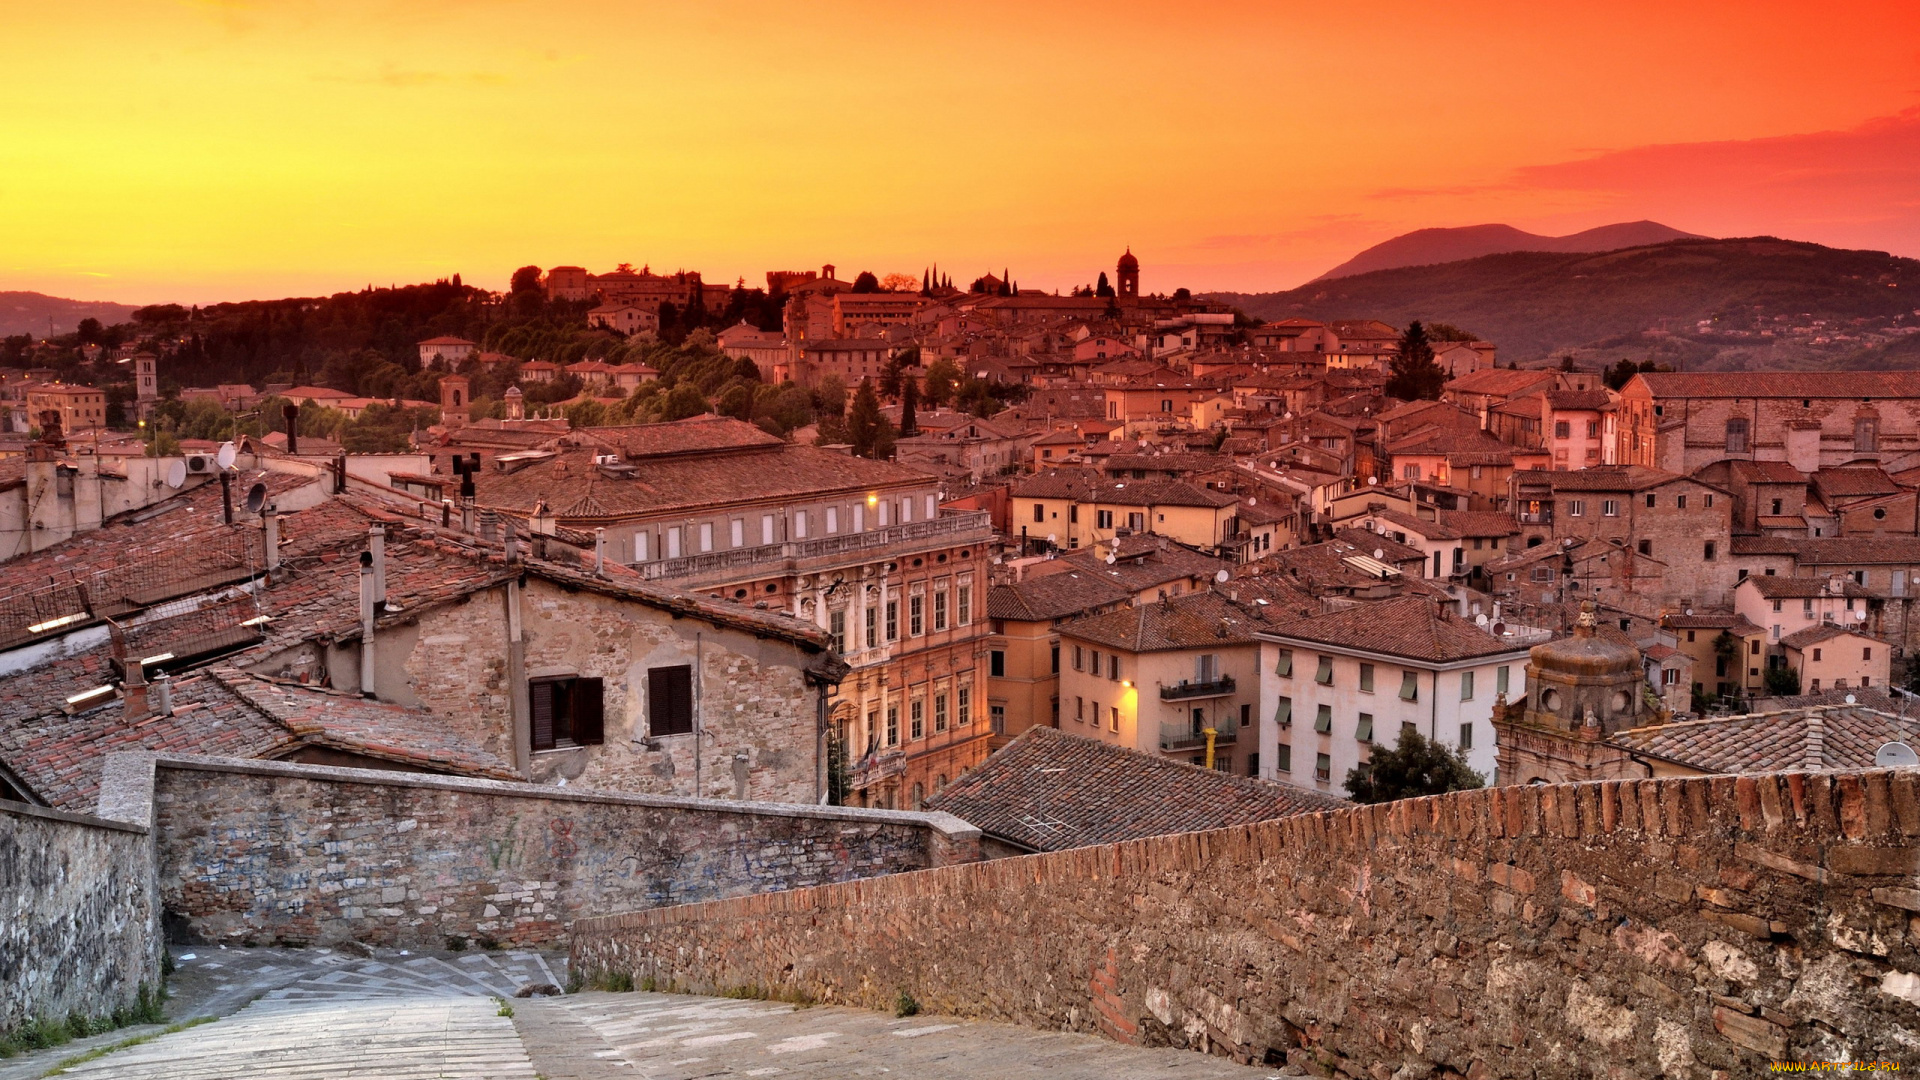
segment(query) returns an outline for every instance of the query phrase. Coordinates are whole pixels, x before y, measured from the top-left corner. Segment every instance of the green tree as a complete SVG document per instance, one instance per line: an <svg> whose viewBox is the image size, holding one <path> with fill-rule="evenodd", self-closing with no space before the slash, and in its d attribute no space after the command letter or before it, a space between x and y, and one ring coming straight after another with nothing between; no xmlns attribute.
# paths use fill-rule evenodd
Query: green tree
<svg viewBox="0 0 1920 1080"><path fill-rule="evenodd" d="M510 279L510 291L515 294L540 291L541 267L529 265L515 270Z"/></svg>
<svg viewBox="0 0 1920 1080"><path fill-rule="evenodd" d="M906 379L903 388L901 422L898 430L901 437L911 437L919 434L917 424L918 380Z"/></svg>
<svg viewBox="0 0 1920 1080"><path fill-rule="evenodd" d="M881 291L880 283L876 276L870 271L861 271L854 280L851 291L858 294L865 293L876 293Z"/></svg>
<svg viewBox="0 0 1920 1080"><path fill-rule="evenodd" d="M709 403L698 387L689 383L682 383L667 393L661 406L660 419L664 421L672 421L690 418L711 411Z"/></svg>
<svg viewBox="0 0 1920 1080"><path fill-rule="evenodd" d="M883 458L891 455L894 434L891 425L881 411L871 380L862 382L853 399L846 420L847 441L851 444L855 455L870 458Z"/></svg>
<svg viewBox="0 0 1920 1080"><path fill-rule="evenodd" d="M902 391L905 362L902 356L896 355L887 361L880 380L880 393L890 399L898 400Z"/></svg>
<svg viewBox="0 0 1920 1080"><path fill-rule="evenodd" d="M1352 799L1361 803L1376 803L1483 787L1486 777L1470 768L1461 752L1442 743L1428 740L1410 728L1403 728L1395 747L1390 750L1374 749L1369 764L1349 770L1345 783Z"/></svg>
<svg viewBox="0 0 1920 1080"><path fill-rule="evenodd" d="M1421 323L1413 320L1402 335L1397 353L1391 362L1389 377L1383 391L1389 396L1409 401L1420 400L1438 400L1445 381L1445 374L1435 361L1432 346Z"/></svg>
<svg viewBox="0 0 1920 1080"><path fill-rule="evenodd" d="M1766 668L1764 674L1764 685L1767 693L1771 696L1794 696L1802 693L1801 678L1798 670L1782 666Z"/></svg>
<svg viewBox="0 0 1920 1080"><path fill-rule="evenodd" d="M928 366L923 377L923 398L928 405L935 409L944 408L954 400L957 385L962 374L958 367L950 359L940 358Z"/></svg>
<svg viewBox="0 0 1920 1080"><path fill-rule="evenodd" d="M1115 291L1111 285L1105 271L1100 271L1094 291L1096 297L1115 297Z"/></svg>
<svg viewBox="0 0 1920 1080"><path fill-rule="evenodd" d="M1469 342L1480 340L1476 335L1452 324L1441 322L1426 323L1427 334L1430 341L1443 342Z"/></svg>

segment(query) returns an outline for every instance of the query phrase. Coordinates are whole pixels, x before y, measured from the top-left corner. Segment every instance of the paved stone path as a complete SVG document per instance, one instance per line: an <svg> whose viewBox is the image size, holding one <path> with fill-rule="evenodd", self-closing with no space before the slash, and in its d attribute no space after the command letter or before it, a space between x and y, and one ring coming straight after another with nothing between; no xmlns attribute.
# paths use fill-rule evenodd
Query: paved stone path
<svg viewBox="0 0 1920 1080"><path fill-rule="evenodd" d="M171 1018L224 1017L80 1064L60 1075L89 1080L312 1080L371 1077L381 1080L694 1080L723 1077L827 1078L892 1076L917 1080L1143 1080L1244 1080L1276 1074L1185 1051L1137 1049L1090 1037L933 1016L900 1017L859 1010L651 993L588 993L559 997L514 998L519 987L537 983L565 984L564 960L534 953L390 954L366 957L331 950L181 949ZM0 1080L39 1076L75 1051L71 1046L9 1063ZM500 1016L503 998L513 1015Z"/></svg>

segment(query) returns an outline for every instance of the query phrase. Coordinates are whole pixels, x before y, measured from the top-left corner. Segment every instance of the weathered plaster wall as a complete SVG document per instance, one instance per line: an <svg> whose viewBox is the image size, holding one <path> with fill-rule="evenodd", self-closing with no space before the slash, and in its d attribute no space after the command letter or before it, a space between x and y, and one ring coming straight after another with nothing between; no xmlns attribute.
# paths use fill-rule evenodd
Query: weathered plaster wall
<svg viewBox="0 0 1920 1080"><path fill-rule="evenodd" d="M170 936L184 941L329 943L350 940L399 947L440 947L450 936L527 946L562 941L569 922L580 914L772 891L978 859L978 831L949 815L654 797L315 766L205 758L161 758L152 784L160 895Z"/></svg>
<svg viewBox="0 0 1920 1080"><path fill-rule="evenodd" d="M883 1008L904 990L933 1011L1102 1033L1126 1042L1185 1045L1254 1062L1290 1061L1349 1077L1723 1077L1764 1073L1770 1060L1912 1061L1920 1049L1920 848L1920 772L1907 770L1833 774L1778 774L1498 788L1197 833L576 922L573 961L585 975L624 971L694 991L744 987Z"/></svg>
<svg viewBox="0 0 1920 1080"><path fill-rule="evenodd" d="M65 1020L73 1012L96 1019L132 1005L142 984L155 990L161 985L157 912L151 877L152 852L146 828L12 802L0 802L0 1035L35 1019Z"/></svg>

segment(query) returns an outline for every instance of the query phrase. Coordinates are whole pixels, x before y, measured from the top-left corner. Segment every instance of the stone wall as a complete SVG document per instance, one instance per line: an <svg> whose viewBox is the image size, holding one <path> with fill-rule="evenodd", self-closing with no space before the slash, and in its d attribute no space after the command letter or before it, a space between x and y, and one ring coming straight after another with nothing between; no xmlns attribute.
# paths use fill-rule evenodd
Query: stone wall
<svg viewBox="0 0 1920 1080"><path fill-rule="evenodd" d="M1128 1043L1184 1045L1253 1062L1300 1064L1350 1077L1723 1077L1764 1072L1769 1059L1912 1061L1920 1049L1920 857L1920 773L1773 774L1500 788L783 893L588 919L574 925L573 961L586 976L620 972L699 992L734 988L886 1008L904 991L933 1011L1105 1034Z"/></svg>
<svg viewBox="0 0 1920 1080"><path fill-rule="evenodd" d="M72 1013L98 1019L133 1006L140 987L157 990L161 983L158 926L151 874L152 854L148 830L142 827L10 802L0 802L0 1037L36 1018L64 1020Z"/></svg>
<svg viewBox="0 0 1920 1080"><path fill-rule="evenodd" d="M979 831L948 815L616 794L409 774L226 759L158 758L152 782L160 896L170 937L182 941L325 944L353 940L386 946L441 947L450 937L520 946L563 941L570 921L580 914L767 892L977 859Z"/></svg>

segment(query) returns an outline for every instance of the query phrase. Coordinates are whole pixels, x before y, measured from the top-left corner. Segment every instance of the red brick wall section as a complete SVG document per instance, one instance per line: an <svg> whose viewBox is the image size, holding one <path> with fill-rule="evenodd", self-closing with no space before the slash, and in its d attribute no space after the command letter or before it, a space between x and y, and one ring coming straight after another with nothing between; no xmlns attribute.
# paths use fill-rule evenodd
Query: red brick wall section
<svg viewBox="0 0 1920 1080"><path fill-rule="evenodd" d="M1186 1046L1257 1063L1289 1062L1349 1077L1722 1077L1763 1072L1769 1059L1912 1061L1920 1023L1920 851L1920 771L1777 774L1496 788L1225 829L583 920L574 924L573 961L586 975L620 972L690 991L741 989L885 1008L904 990L931 1011L1097 1033L1137 1044Z"/></svg>

